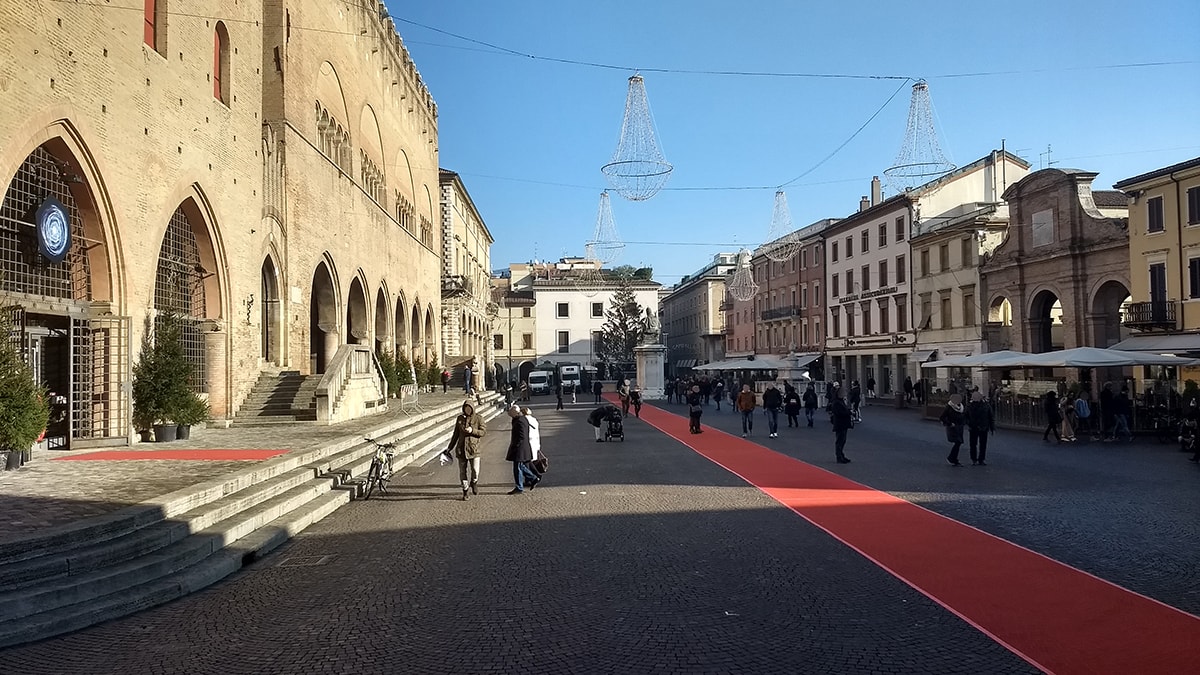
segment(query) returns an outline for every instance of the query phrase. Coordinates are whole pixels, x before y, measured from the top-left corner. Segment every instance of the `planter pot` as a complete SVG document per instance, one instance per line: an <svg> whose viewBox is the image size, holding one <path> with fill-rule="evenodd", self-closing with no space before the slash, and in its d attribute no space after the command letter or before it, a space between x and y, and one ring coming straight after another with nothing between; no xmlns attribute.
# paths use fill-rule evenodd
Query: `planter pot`
<svg viewBox="0 0 1200 675"><path fill-rule="evenodd" d="M19 450L13 450L5 449L0 451L0 456L3 460L3 470L16 470L21 468L22 460L22 452Z"/></svg>
<svg viewBox="0 0 1200 675"><path fill-rule="evenodd" d="M137 432L139 442L150 442L152 439L151 430L141 430Z"/></svg>
<svg viewBox="0 0 1200 675"><path fill-rule="evenodd" d="M178 426L174 424L166 425L160 425L156 424L153 428L154 430L155 442L170 442L176 440Z"/></svg>
<svg viewBox="0 0 1200 675"><path fill-rule="evenodd" d="M181 424L177 426L177 432L176 439L181 440L186 440L190 439L190 431L191 425Z"/></svg>

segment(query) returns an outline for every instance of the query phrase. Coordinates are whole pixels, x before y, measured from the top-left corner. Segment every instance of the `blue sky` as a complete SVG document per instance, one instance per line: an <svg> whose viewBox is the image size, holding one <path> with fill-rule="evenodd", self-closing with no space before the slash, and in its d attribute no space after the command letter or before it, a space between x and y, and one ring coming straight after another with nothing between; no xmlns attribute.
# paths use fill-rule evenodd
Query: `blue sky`
<svg viewBox="0 0 1200 675"><path fill-rule="evenodd" d="M388 2L390 11L439 107L441 166L459 172L494 237L492 265L581 254L594 227L600 192L607 186L599 169L612 156L620 131L628 78L638 68L904 76L928 80L945 154L960 166L981 157L1002 143L1040 169L1048 144L1054 166L1097 171L1096 189L1153 168L1200 156L1200 6L1195 0L989 3L939 2L718 2L707 0L512 1ZM675 169L667 188L645 203L613 198L614 219L621 237L629 243L619 263L654 267L656 280L668 285L704 266L715 252L763 243L770 225L774 190L681 190L677 188L777 186L813 168L883 106L877 117L832 158L786 189L795 226L854 212L871 179L892 163L903 141L911 85L897 80L726 76L643 72L662 148ZM527 54L628 66L628 70L602 69L507 55L431 28ZM1154 67L1107 67L1149 62L1188 62ZM950 74L999 72L1006 74L948 78Z"/></svg>

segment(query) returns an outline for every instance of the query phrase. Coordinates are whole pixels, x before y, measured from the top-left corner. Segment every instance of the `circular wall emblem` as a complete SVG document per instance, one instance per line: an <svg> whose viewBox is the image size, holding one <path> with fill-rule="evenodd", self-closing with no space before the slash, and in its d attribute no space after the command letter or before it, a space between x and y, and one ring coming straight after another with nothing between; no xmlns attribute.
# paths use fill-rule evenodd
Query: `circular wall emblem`
<svg viewBox="0 0 1200 675"><path fill-rule="evenodd" d="M42 203L36 212L35 221L38 239L39 251L43 257L54 263L61 262L65 257L71 245L71 235L69 219L65 208L56 198L48 197Z"/></svg>

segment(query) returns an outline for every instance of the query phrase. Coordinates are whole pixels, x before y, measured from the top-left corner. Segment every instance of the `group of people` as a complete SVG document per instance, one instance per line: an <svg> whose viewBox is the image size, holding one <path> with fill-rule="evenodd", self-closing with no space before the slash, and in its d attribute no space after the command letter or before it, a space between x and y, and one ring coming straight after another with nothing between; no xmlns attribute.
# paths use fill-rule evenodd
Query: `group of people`
<svg viewBox="0 0 1200 675"><path fill-rule="evenodd" d="M1078 392L1068 392L1061 398L1054 389L1045 393L1042 404L1047 423L1043 436L1046 443L1052 434L1056 443L1073 442L1079 437L1086 437L1090 434L1093 440L1114 441L1121 439L1131 441L1133 436L1130 426L1132 403L1127 386L1122 386L1117 393L1113 393L1114 385L1110 382L1105 382L1097 399L1093 401L1090 390L1086 386Z"/></svg>
<svg viewBox="0 0 1200 675"><path fill-rule="evenodd" d="M512 420L511 435L505 460L512 463L515 487L506 494L514 495L533 490L542 479L545 461L542 455L538 420L533 416L531 409L512 403L507 409L507 413ZM467 401L462 404L461 412L456 418L451 438L445 453L457 459L462 490L461 500L466 501L473 495L477 495L481 461L480 441L487 432L485 420L476 410L473 403Z"/></svg>

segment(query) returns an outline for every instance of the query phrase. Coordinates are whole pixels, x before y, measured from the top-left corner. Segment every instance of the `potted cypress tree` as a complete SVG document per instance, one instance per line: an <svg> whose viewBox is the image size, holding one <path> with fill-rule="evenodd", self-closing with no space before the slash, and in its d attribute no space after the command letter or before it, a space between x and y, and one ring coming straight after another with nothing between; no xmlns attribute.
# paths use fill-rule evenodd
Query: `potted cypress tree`
<svg viewBox="0 0 1200 675"><path fill-rule="evenodd" d="M49 410L44 389L35 383L32 372L13 343L7 339L10 327L6 318L0 320L0 470L20 468L32 445L47 426L49 418Z"/></svg>
<svg viewBox="0 0 1200 675"><path fill-rule="evenodd" d="M177 439L185 440L190 438L190 430L191 426L208 421L211 411L208 402L189 389L172 415L173 419L177 424Z"/></svg>
<svg viewBox="0 0 1200 675"><path fill-rule="evenodd" d="M168 312L159 316L153 325L153 334L144 338L139 362L134 369L134 424L140 428L153 427L155 442L170 442L176 439L179 425L178 418L187 412L186 408L192 403L191 398L195 396L189 386L191 367L186 358L180 338L180 320L174 313Z"/></svg>
<svg viewBox="0 0 1200 675"><path fill-rule="evenodd" d="M426 369L426 383L431 391L435 390L440 383L441 379L441 369L438 363L438 357L432 354Z"/></svg>

